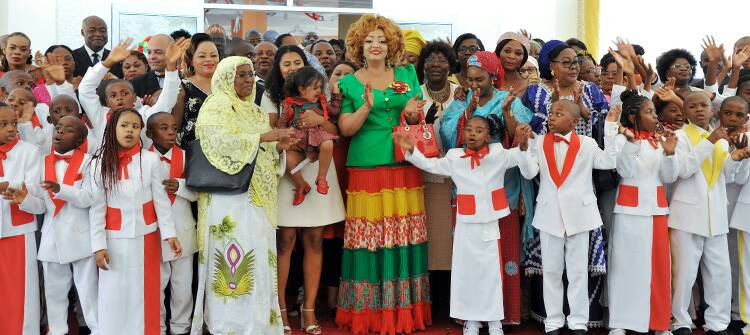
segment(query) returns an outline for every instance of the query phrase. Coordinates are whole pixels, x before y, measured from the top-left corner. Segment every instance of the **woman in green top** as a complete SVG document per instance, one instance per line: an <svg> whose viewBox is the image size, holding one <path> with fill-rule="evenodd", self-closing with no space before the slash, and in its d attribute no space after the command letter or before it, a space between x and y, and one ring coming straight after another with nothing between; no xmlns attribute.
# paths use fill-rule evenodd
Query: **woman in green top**
<svg viewBox="0 0 750 335"><path fill-rule="evenodd" d="M339 326L348 327L353 334L376 332L383 334L407 333L431 324L429 283L427 268L427 232L421 171L412 166L398 163L394 160L392 128L398 125L402 111L410 124L418 123L419 113L424 104L421 100L421 89L413 66L394 67L403 52L403 38L399 27L391 20L381 16L365 15L350 27L347 37L347 56L361 69L342 78L339 82L342 99L339 127L342 135L352 137L348 154L349 178L341 280L336 321Z"/></svg>

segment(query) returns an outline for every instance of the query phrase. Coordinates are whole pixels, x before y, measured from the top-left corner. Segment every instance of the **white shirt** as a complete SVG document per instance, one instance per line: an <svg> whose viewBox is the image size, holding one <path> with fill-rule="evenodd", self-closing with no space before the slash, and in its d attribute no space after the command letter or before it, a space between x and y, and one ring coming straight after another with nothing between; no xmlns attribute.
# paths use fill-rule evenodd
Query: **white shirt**
<svg viewBox="0 0 750 335"><path fill-rule="evenodd" d="M103 59L104 48L101 49L97 52L95 52L86 45L84 43L84 47L92 62L92 64L95 64L93 54L97 54L98 56L98 60L96 61L100 62L104 60Z"/></svg>
<svg viewBox="0 0 750 335"><path fill-rule="evenodd" d="M562 137L569 142L562 141L554 142L553 146L554 146L555 161L558 172L559 173L563 172L562 171L571 138L572 131L564 135L555 134L554 137Z"/></svg>

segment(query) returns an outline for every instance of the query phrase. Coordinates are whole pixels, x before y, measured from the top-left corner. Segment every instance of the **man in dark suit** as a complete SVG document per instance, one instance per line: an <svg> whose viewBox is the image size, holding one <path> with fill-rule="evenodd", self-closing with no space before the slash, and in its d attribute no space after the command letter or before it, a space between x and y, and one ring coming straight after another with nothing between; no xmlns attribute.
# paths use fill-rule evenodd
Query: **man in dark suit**
<svg viewBox="0 0 750 335"><path fill-rule="evenodd" d="M110 51L104 47L108 41L108 31L106 23L102 18L95 16L90 16L83 19L81 33L84 38L84 46L74 50L72 54L75 62L74 76L83 76L86 72L88 68L108 57ZM109 71L117 77L122 77L122 72L121 67L119 64Z"/></svg>
<svg viewBox="0 0 750 335"><path fill-rule="evenodd" d="M170 45L174 42L173 38L165 34L158 34L152 36L148 44L147 58L150 71L145 74L135 78L131 79L136 95L140 97L150 94L163 87L164 78L166 66L166 52Z"/></svg>

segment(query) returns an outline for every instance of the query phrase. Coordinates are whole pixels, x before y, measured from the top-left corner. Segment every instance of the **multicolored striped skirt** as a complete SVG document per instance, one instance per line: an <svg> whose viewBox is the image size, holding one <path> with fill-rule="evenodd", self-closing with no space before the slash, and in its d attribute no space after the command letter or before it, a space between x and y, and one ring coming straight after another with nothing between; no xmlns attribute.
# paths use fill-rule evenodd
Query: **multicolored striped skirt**
<svg viewBox="0 0 750 335"><path fill-rule="evenodd" d="M354 334L363 334L373 332L384 334L409 333L415 330L425 329L431 322L429 277L428 272L427 229L424 201L422 172L413 166L396 166L370 169L350 168L347 195L347 206L341 279L336 324L348 328Z"/></svg>

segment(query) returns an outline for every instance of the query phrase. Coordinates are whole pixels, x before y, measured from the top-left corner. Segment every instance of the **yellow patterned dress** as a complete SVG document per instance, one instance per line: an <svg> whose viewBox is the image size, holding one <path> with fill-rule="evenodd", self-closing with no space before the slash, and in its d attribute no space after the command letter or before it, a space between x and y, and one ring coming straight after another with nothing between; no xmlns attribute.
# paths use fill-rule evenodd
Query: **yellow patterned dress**
<svg viewBox="0 0 750 335"><path fill-rule="evenodd" d="M256 335L283 333L278 303L276 273L276 193L280 168L279 156L273 143L260 143L260 135L270 130L267 114L262 112L253 102L255 93L241 100L235 92L233 84L237 66L252 65L249 59L242 57L229 57L220 62L212 79L212 95L207 98L200 111L196 125L196 135L209 162L218 169L229 174L235 174L255 158L256 164L248 193L234 195L205 193L199 195L198 205L199 283L192 329L192 335L203 334L204 326L211 334Z"/></svg>

